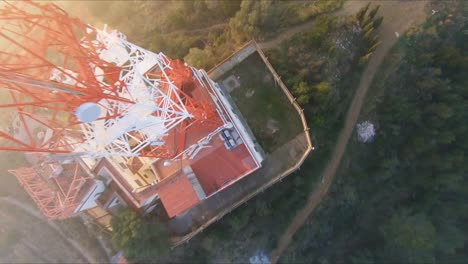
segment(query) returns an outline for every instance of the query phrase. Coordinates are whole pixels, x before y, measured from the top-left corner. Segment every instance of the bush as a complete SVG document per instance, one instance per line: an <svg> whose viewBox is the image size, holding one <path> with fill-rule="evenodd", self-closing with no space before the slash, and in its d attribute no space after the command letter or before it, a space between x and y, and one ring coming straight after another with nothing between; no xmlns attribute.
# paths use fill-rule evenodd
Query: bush
<svg viewBox="0 0 468 264"><path fill-rule="evenodd" d="M154 260L159 257L163 256L167 253L169 249L168 234L166 228L160 222L153 218L143 218L131 209L125 209L112 219L112 226L113 230L112 235L112 241L117 248L123 251L127 259L133 261L143 261Z"/></svg>

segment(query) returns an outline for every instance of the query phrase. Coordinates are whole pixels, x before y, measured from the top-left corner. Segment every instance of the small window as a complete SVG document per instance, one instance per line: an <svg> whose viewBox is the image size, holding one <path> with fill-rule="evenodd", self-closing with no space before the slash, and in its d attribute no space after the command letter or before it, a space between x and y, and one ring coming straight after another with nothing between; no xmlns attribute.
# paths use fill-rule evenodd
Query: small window
<svg viewBox="0 0 468 264"><path fill-rule="evenodd" d="M143 174L143 176L147 179L150 177L146 174Z"/></svg>
<svg viewBox="0 0 468 264"><path fill-rule="evenodd" d="M138 179L136 179L135 182L139 187L142 187L143 186L142 182Z"/></svg>

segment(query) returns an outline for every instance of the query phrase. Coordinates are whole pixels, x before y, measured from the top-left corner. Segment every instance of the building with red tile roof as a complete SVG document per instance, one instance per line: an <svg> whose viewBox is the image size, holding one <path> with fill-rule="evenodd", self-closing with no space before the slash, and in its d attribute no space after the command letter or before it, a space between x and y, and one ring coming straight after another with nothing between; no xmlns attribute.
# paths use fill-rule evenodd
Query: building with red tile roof
<svg viewBox="0 0 468 264"><path fill-rule="evenodd" d="M148 213L159 205L164 209L168 217L172 218L182 214L205 199L227 187L247 175L260 168L263 157L253 146L252 142L254 141L230 106L218 86L209 79L202 70L200 78L205 85L194 87L191 92L193 96L209 94L213 104L219 105L218 118L230 123L231 127L216 131L210 126L193 127L189 128L183 141L186 146L177 146L183 149L193 145L211 134L210 143L191 153L187 153L175 159L136 157L127 158L123 157L110 157L99 159L91 171L110 186L106 192L110 192L114 195L104 193L109 197L117 197L123 201L119 203L131 206L142 213ZM203 93L196 89L206 89Z"/></svg>

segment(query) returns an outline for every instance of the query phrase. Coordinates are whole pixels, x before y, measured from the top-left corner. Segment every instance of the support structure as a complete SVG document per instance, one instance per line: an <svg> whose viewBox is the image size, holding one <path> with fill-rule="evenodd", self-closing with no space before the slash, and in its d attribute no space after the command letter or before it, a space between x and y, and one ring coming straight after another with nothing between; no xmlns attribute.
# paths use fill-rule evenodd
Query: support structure
<svg viewBox="0 0 468 264"><path fill-rule="evenodd" d="M81 170L80 165L77 163L66 169L62 175L62 170L61 166L56 164L47 164L37 165L31 168L17 168L19 169L8 171L15 175L20 183L38 206L40 210L48 220L63 219L68 218L74 214L77 208L82 202L83 191L82 187L86 184L93 184L94 182L85 172Z"/></svg>
<svg viewBox="0 0 468 264"><path fill-rule="evenodd" d="M178 61L169 59L161 53L156 54L128 42L122 33L105 28L100 30L69 17L67 13L53 4L28 2L7 3L5 8L0 11L0 42L8 47L0 52L0 91L2 98L8 98L0 103L0 114L12 117L2 121L0 135L0 150L61 153L62 157L85 156L96 158L110 156L136 156L162 158L176 158L188 148L195 148L186 142L188 129L196 136L198 127L217 129L226 125L204 84L197 76L197 70ZM200 141L203 137L194 140Z"/></svg>

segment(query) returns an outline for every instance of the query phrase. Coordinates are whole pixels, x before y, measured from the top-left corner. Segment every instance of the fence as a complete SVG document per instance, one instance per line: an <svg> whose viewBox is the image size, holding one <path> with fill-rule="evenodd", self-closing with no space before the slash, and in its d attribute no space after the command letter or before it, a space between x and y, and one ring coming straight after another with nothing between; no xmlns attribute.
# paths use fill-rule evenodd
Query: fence
<svg viewBox="0 0 468 264"><path fill-rule="evenodd" d="M304 132L307 142L307 148L299 160L292 166L261 186L256 190L246 195L241 199L229 207L223 210L190 233L173 242L173 248L185 242L187 242L196 235L213 223L221 219L225 215L229 213L255 196L290 174L299 169L313 148L311 138L309 134L309 128L302 108L298 104L296 100L284 84L256 42L252 40L245 45L239 50L209 71L209 74L212 79L219 77L239 63L249 55L256 51L257 51L264 62L285 94L300 116L304 128ZM251 53L252 47L254 49ZM245 54L249 54L246 57Z"/></svg>

